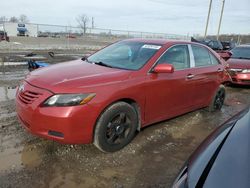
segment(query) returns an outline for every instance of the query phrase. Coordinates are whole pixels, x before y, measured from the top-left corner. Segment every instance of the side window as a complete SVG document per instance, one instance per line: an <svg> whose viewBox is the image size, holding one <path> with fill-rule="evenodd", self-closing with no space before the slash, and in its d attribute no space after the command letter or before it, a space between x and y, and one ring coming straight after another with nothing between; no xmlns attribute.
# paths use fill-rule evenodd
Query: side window
<svg viewBox="0 0 250 188"><path fill-rule="evenodd" d="M195 67L199 67L208 66L212 65L212 62L211 62L209 53L207 49L201 46L196 45L192 45L192 47L195 63Z"/></svg>
<svg viewBox="0 0 250 188"><path fill-rule="evenodd" d="M158 60L157 64L161 64L165 63L172 64L176 70L180 70L182 69L189 68L190 66L190 62L188 46L186 45L176 45L167 50L159 60Z"/></svg>
<svg viewBox="0 0 250 188"><path fill-rule="evenodd" d="M211 53L209 53L211 61L213 65L217 65L220 64L217 58Z"/></svg>

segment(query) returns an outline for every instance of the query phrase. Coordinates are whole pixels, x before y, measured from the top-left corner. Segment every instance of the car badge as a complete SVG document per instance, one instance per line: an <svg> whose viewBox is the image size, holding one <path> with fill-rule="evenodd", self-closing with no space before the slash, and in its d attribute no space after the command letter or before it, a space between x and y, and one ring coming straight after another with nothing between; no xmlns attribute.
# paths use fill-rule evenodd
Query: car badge
<svg viewBox="0 0 250 188"><path fill-rule="evenodd" d="M24 85L23 84L19 86L19 93L25 92L24 91Z"/></svg>

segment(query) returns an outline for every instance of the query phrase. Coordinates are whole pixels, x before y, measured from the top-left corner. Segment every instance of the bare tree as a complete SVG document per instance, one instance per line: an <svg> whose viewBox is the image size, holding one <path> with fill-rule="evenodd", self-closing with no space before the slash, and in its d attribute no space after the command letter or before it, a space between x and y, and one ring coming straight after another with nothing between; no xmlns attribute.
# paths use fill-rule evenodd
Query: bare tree
<svg viewBox="0 0 250 188"><path fill-rule="evenodd" d="M79 15L76 19L77 23L78 21L79 27L81 27L83 30L84 34L86 34L87 29L87 25L89 21L89 19L87 15L83 14L81 15Z"/></svg>
<svg viewBox="0 0 250 188"><path fill-rule="evenodd" d="M5 16L1 16L0 19L0 23L3 23L8 21L8 20Z"/></svg>
<svg viewBox="0 0 250 188"><path fill-rule="evenodd" d="M22 14L19 16L19 21L23 23L28 23L29 21L28 17L26 15Z"/></svg>
<svg viewBox="0 0 250 188"><path fill-rule="evenodd" d="M15 16L11 16L13 17L10 17L9 22L17 23L18 22L18 18L15 17Z"/></svg>

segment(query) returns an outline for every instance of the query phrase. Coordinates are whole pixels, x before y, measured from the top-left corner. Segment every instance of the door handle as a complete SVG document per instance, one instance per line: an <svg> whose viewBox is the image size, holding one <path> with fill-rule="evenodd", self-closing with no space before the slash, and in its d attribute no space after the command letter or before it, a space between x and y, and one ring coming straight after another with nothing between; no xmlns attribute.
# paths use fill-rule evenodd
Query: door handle
<svg viewBox="0 0 250 188"><path fill-rule="evenodd" d="M195 76L193 74L189 74L185 77L188 79L191 79Z"/></svg>
<svg viewBox="0 0 250 188"><path fill-rule="evenodd" d="M218 68L217 72L223 72L223 69L222 68Z"/></svg>

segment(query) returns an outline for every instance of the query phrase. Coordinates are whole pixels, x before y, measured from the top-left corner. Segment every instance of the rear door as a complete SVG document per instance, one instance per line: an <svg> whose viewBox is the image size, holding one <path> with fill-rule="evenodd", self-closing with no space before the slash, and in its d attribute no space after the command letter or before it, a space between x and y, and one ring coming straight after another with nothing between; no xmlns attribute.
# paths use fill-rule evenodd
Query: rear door
<svg viewBox="0 0 250 188"><path fill-rule="evenodd" d="M223 72L224 70L223 65L221 65L218 59L206 48L200 45L191 45L192 47L192 51L194 59L195 64L194 67L194 74L193 79L196 83L194 87L195 92L193 92L191 97L194 102L193 105L202 107L208 105L220 84L221 78L222 76L223 78Z"/></svg>

